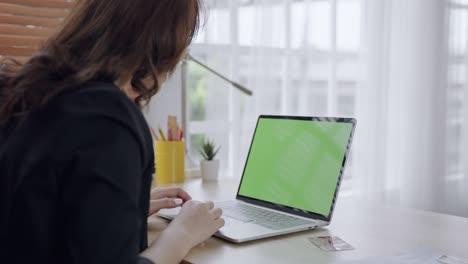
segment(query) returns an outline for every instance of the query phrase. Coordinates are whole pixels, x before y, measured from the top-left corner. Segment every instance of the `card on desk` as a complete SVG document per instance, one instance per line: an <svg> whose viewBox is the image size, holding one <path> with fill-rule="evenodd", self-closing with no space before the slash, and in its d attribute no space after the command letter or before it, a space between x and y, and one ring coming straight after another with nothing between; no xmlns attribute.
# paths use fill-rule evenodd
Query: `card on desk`
<svg viewBox="0 0 468 264"><path fill-rule="evenodd" d="M355 248L340 238L335 236L323 236L321 237L313 237L309 238L309 241L321 249L325 251L337 251L352 250Z"/></svg>
<svg viewBox="0 0 468 264"><path fill-rule="evenodd" d="M448 256L444 255L438 258L438 262L445 264L466 264L466 262L464 262L461 260Z"/></svg>

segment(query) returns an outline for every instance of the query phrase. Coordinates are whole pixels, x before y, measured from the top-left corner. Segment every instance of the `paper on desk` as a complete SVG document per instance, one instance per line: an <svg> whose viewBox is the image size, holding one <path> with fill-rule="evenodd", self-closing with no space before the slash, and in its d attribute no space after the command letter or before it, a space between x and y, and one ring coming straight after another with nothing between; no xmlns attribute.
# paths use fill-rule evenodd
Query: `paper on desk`
<svg viewBox="0 0 468 264"><path fill-rule="evenodd" d="M337 262L334 264L373 264L377 263L382 264L468 264L454 258L449 257L436 253L429 248L425 247L424 248L420 248L410 253L402 255L397 256L383 257L374 257L366 258L361 260L345 261Z"/></svg>

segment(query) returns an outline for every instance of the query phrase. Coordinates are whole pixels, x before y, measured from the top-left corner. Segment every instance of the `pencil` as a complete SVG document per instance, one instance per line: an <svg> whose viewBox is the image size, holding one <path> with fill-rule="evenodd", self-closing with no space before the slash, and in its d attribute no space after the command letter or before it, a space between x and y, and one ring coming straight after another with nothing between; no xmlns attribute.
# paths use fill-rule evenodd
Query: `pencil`
<svg viewBox="0 0 468 264"><path fill-rule="evenodd" d="M173 134L171 129L169 128L167 132L169 142L170 141L174 141L174 139Z"/></svg>
<svg viewBox="0 0 468 264"><path fill-rule="evenodd" d="M182 141L183 139L183 134L184 136L183 130L180 130L179 133L179 141Z"/></svg>
<svg viewBox="0 0 468 264"><path fill-rule="evenodd" d="M159 133L162 139L162 141L166 141L166 137L165 137L164 133L161 128L158 128Z"/></svg>

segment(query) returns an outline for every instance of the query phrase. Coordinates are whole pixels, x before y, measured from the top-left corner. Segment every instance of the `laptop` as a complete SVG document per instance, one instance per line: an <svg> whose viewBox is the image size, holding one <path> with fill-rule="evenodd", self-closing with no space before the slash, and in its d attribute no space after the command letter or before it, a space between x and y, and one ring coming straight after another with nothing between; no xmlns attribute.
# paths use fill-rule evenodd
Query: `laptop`
<svg viewBox="0 0 468 264"><path fill-rule="evenodd" d="M235 200L216 202L215 206L223 209L223 214L226 224L214 235L231 242L238 243L312 229L329 225L331 221L340 185L342 179L357 120L350 118L313 117L281 116L262 115L258 119ZM173 219L181 208L161 210L158 215L167 219Z"/></svg>

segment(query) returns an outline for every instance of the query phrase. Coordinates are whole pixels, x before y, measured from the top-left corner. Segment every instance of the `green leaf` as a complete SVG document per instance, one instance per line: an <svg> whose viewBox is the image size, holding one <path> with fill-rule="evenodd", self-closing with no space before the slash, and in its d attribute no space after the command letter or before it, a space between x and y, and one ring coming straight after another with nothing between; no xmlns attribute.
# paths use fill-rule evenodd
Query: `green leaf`
<svg viewBox="0 0 468 264"><path fill-rule="evenodd" d="M202 144L201 148L199 151L204 159L207 160L213 160L216 156L220 148L221 147L216 148L216 146L214 143L214 141L211 141L207 139L205 139L205 140Z"/></svg>

